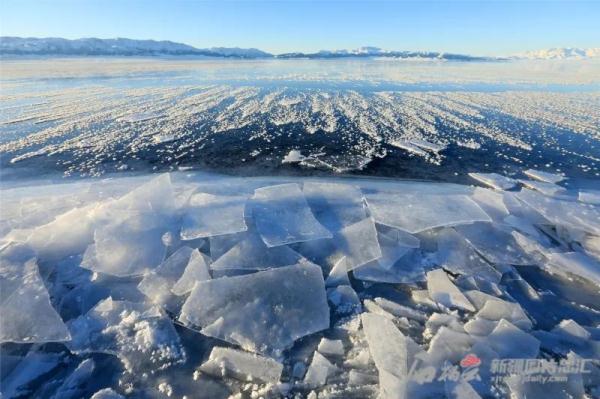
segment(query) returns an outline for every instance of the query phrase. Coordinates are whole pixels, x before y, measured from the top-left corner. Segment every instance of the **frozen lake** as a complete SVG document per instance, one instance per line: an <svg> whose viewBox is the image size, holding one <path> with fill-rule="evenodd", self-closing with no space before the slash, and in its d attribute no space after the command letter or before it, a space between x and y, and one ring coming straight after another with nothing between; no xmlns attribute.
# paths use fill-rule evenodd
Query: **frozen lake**
<svg viewBox="0 0 600 399"><path fill-rule="evenodd" d="M1 166L4 178L30 171L88 176L120 171L172 170L181 167L201 168L236 174L320 174L341 173L457 181L468 172L500 172L511 175L526 167L561 171L577 178L598 178L600 157L600 63L596 60L471 62L387 59L218 61L210 60L73 58L69 59L3 59L0 135Z"/></svg>
<svg viewBox="0 0 600 399"><path fill-rule="evenodd" d="M600 396L600 65L594 60L471 62L384 59L224 61L190 59L120 58L22 59L2 59L0 137L0 390L2 398L260 398L591 398Z"/></svg>

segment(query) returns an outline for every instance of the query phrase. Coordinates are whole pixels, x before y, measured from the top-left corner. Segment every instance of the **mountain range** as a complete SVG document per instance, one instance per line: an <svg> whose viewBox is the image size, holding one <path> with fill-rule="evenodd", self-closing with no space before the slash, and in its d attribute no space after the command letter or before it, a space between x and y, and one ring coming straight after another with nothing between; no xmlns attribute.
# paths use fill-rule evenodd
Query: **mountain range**
<svg viewBox="0 0 600 399"><path fill-rule="evenodd" d="M184 44L170 41L140 40L122 38L110 39L87 38L72 40L61 38L26 38L5 36L0 38L0 55L40 55L63 56L191 56L244 59L276 58L287 59L301 58L318 59L362 57L362 58L375 57L432 59L469 61L488 60L497 60L497 57L486 57L425 51L394 51L384 50L377 47L363 47L353 50L323 50L312 53L294 52L275 55L255 48L227 48L223 47L199 48ZM583 49L579 48L556 48L523 53L501 58L504 59L580 59L585 58L600 57L600 48Z"/></svg>

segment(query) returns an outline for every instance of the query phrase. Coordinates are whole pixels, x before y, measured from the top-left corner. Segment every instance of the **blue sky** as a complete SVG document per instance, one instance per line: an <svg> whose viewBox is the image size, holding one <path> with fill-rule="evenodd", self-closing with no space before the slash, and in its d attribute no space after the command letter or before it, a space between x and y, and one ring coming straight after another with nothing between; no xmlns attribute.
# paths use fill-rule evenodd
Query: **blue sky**
<svg viewBox="0 0 600 399"><path fill-rule="evenodd" d="M173 40L201 47L224 46L254 47L277 53L292 51L316 51L322 49L354 48L369 45L396 50L427 50L486 55L503 55L521 51L555 47L600 47L600 1L584 2L573 1L533 2L516 1L504 2L482 1L308 1L246 1L78 0L2 0L0 11L0 34L18 36L79 38L83 37L151 39Z"/></svg>

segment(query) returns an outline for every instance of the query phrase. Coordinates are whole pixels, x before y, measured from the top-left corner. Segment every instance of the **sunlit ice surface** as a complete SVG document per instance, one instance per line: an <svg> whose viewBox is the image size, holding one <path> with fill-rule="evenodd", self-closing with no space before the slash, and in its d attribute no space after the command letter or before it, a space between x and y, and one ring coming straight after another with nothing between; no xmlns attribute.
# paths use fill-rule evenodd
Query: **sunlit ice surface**
<svg viewBox="0 0 600 399"><path fill-rule="evenodd" d="M0 331L3 397L256 397L408 398L453 397L593 397L600 394L600 169L600 71L598 61L550 61L454 62L411 60L290 60L238 61L74 58L2 60L0 224Z"/></svg>

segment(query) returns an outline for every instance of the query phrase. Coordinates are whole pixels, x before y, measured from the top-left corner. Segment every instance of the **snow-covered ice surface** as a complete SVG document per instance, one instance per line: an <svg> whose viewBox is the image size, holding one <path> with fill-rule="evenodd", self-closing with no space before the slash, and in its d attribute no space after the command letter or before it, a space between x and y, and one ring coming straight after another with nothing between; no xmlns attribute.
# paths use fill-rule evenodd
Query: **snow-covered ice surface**
<svg viewBox="0 0 600 399"><path fill-rule="evenodd" d="M315 177L235 177L195 171L148 175L118 175L95 180L29 181L27 185L4 184L1 191L3 207L0 255L2 260L2 392L5 397L69 397L119 395L127 397L321 397L499 397L537 392L537 383L518 379L520 372L498 366L522 359L548 362L586 358L584 370L560 371L569 378L552 384L556 397L595 397L600 387L600 251L598 205L579 201L579 190L566 188L560 199L520 186L508 192L447 183L363 178ZM212 196L202 207L208 213L234 205L239 210L201 219L204 231L214 235L188 238L180 233L189 227L188 214L199 211L191 195ZM303 236L303 242L259 229L260 222ZM109 263L88 263L91 248L107 256ZM238 230L224 235L221 228L234 220ZM99 234L122 219L131 225ZM68 226L86 231L74 240ZM377 216L383 203L389 216L381 220ZM264 238L278 237L277 246L268 246ZM50 251L42 237L50 237L56 250ZM282 216L266 223L270 210ZM116 247L101 245L110 237ZM139 219L122 218L123 210ZM53 205L61 198L64 206Z"/></svg>
<svg viewBox="0 0 600 399"><path fill-rule="evenodd" d="M257 175L277 171L292 173L347 173L468 182L467 172L476 172L495 185L500 181L486 173L500 173L512 177L521 170L529 170L531 178L554 182L564 172L573 177L598 177L600 122L600 61L594 59L561 61L452 62L385 60L317 60L189 61L115 58L111 59L35 60L3 60L0 124L0 164L5 178L34 167L46 173L57 171L69 175L100 175L116 171L200 167ZM220 230L236 228L233 202Z"/></svg>
<svg viewBox="0 0 600 399"><path fill-rule="evenodd" d="M600 65L595 60L478 62L375 60L301 60L205 61L132 59L2 60L0 134L0 389L3 398L33 397L323 398L591 398L600 396L600 129Z"/></svg>

